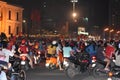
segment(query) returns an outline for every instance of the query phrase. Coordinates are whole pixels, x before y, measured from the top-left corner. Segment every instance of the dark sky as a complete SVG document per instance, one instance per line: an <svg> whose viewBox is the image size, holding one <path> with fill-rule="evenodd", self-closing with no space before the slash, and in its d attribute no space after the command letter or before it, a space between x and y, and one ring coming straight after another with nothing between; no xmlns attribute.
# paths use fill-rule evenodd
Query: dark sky
<svg viewBox="0 0 120 80"><path fill-rule="evenodd" d="M42 12L40 13L44 12L44 14L45 14L49 17L54 18L58 19L56 20L68 19L70 18L70 14L72 10L72 2L71 4L70 0L5 0L11 3L19 5L25 8L24 12L25 11L34 9L32 8L37 8ZM94 25L100 25L100 26L104 25L108 23L107 20L108 22L108 1L110 0L78 0L78 3L76 3L76 10L79 14L79 17L88 17L89 19L89 23L91 26Z"/></svg>

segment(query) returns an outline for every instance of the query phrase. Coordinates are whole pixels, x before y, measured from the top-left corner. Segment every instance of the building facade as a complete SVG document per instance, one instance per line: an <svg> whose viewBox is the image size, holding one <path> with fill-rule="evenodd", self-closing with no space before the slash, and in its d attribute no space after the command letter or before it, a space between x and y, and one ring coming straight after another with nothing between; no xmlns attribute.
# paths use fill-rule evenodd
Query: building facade
<svg viewBox="0 0 120 80"><path fill-rule="evenodd" d="M0 33L3 32L8 36L10 36L10 34L17 35L21 32L22 32L22 24L23 18L22 20L23 12L23 8L13 5L6 3L8 2L0 1Z"/></svg>

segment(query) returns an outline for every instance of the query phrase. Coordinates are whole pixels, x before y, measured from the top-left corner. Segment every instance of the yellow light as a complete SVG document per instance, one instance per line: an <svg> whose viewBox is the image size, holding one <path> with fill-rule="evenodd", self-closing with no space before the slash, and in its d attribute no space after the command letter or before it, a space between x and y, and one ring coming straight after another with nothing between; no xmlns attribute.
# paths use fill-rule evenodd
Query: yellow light
<svg viewBox="0 0 120 80"><path fill-rule="evenodd" d="M108 31L109 29L110 28L105 28L104 31Z"/></svg>
<svg viewBox="0 0 120 80"><path fill-rule="evenodd" d="M115 32L118 34L120 33L120 31Z"/></svg>
<svg viewBox="0 0 120 80"><path fill-rule="evenodd" d="M110 71L108 74L109 77L112 77L113 75L112 71L111 73Z"/></svg>
<svg viewBox="0 0 120 80"><path fill-rule="evenodd" d="M23 23L26 23L26 20L23 20Z"/></svg>
<svg viewBox="0 0 120 80"><path fill-rule="evenodd" d="M72 16L75 18L77 15L77 13L73 12Z"/></svg>
<svg viewBox="0 0 120 80"><path fill-rule="evenodd" d="M110 32L113 32L115 30L111 29Z"/></svg>

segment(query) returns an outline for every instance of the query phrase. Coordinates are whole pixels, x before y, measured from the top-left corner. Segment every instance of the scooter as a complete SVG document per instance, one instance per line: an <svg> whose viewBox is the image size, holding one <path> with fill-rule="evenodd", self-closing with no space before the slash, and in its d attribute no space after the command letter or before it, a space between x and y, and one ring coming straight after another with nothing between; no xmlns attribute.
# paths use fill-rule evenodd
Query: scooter
<svg viewBox="0 0 120 80"><path fill-rule="evenodd" d="M97 61L93 63L92 66L92 71L91 71L93 76L95 77L93 78L105 77L109 76L108 75L114 68L115 70L114 66L115 68L115 65L112 59L109 67L111 69L109 70L104 70L105 66L106 66L106 62L99 60L95 60Z"/></svg>
<svg viewBox="0 0 120 80"><path fill-rule="evenodd" d="M14 74L13 78L16 78L11 80L26 80L26 74L25 70L23 70L20 64L21 62L20 58L17 58L14 57L10 58L10 61L12 65L13 70L13 74Z"/></svg>
<svg viewBox="0 0 120 80"><path fill-rule="evenodd" d="M120 80L120 66L114 65L111 70L108 74L108 76L107 80ZM115 60L114 59L114 61L115 61Z"/></svg>
<svg viewBox="0 0 120 80"><path fill-rule="evenodd" d="M26 80L26 72L22 69L20 67L20 60L18 59L14 59L16 58L12 59L14 58L10 58L10 62L12 62L11 65L11 67L8 67L8 64L0 64L0 73L2 72L2 71L6 73L7 80ZM0 80L2 80L1 78ZM0 75L1 75L2 74L0 74Z"/></svg>
<svg viewBox="0 0 120 80"><path fill-rule="evenodd" d="M70 78L74 78L76 75L81 74L87 71L88 71L89 63L90 62L89 59L89 54L85 53L80 53L80 55L76 55L73 57L68 58L68 60L65 60L69 62L62 63L65 65L66 63L65 74Z"/></svg>
<svg viewBox="0 0 120 80"><path fill-rule="evenodd" d="M20 67L24 70L27 71L30 67L29 61L30 62L28 58L26 58L28 57L24 55L20 55L21 57Z"/></svg>
<svg viewBox="0 0 120 80"><path fill-rule="evenodd" d="M59 57L61 63L62 61L63 63L63 57L61 52L60 55L56 57L57 56L53 55L50 57L46 58L46 63L45 64L46 68L50 69L51 70L57 69L58 67L57 57Z"/></svg>

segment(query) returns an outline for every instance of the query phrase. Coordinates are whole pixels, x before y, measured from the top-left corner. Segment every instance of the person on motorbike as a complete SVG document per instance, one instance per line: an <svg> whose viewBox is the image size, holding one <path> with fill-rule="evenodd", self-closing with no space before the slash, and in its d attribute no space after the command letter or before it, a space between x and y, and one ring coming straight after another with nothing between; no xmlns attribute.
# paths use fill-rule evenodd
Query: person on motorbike
<svg viewBox="0 0 120 80"><path fill-rule="evenodd" d="M60 42L55 45L57 46L56 49L57 60L58 66L59 64L59 69L62 70L63 70L62 65L62 61L61 61L63 58L62 49L62 45L60 45ZM61 58L62 58L62 59L61 60Z"/></svg>
<svg viewBox="0 0 120 80"><path fill-rule="evenodd" d="M116 52L115 53L115 65L120 66L120 41L119 41Z"/></svg>
<svg viewBox="0 0 120 80"><path fill-rule="evenodd" d="M55 56L56 52L56 44L57 42L56 41L52 41L52 43L51 44L47 46L47 57Z"/></svg>
<svg viewBox="0 0 120 80"><path fill-rule="evenodd" d="M105 67L105 70L109 70L108 67L110 63L110 60L109 59L105 57L105 50L104 43L101 39L99 42L98 40L98 46L96 54L97 60L99 60L103 61L107 63Z"/></svg>
<svg viewBox="0 0 120 80"><path fill-rule="evenodd" d="M97 46L95 41L91 41L88 43L90 44L85 47L85 52L87 52L90 56L90 63L91 61L92 56L96 56L96 54Z"/></svg>
<svg viewBox="0 0 120 80"><path fill-rule="evenodd" d="M4 54L4 58L0 61L0 65L1 64L5 65L10 71L12 68L11 62L10 64L9 61L10 56L13 57L13 56L18 58L20 57L12 52L16 52L14 51L10 51L12 50L7 49L7 44L2 44L2 46L1 53ZM2 55L2 57L3 57L3 56Z"/></svg>
<svg viewBox="0 0 120 80"><path fill-rule="evenodd" d="M20 56L24 56L23 55L27 57L30 61L30 65L32 69L33 67L33 62L28 52L29 52L28 46L24 43L26 43L26 40L24 38L21 42L21 44L18 49L18 51L20 54Z"/></svg>
<svg viewBox="0 0 120 80"><path fill-rule="evenodd" d="M103 53L105 57L104 61L107 62L106 67L105 65L105 70L108 70L109 72L109 68L110 62L112 58L112 56L115 52L115 46L114 48L113 43L108 42L106 47L105 48L104 52Z"/></svg>
<svg viewBox="0 0 120 80"><path fill-rule="evenodd" d="M63 44L63 55L64 59L73 58L74 54L72 53L74 52L71 47L70 48L69 42L65 42L65 44Z"/></svg>
<svg viewBox="0 0 120 80"><path fill-rule="evenodd" d="M7 62L4 61L5 57L5 55L2 51L2 44L0 42L0 65L3 64L1 65L6 65L7 67ZM5 72L0 70L0 80L7 80L7 77Z"/></svg>

